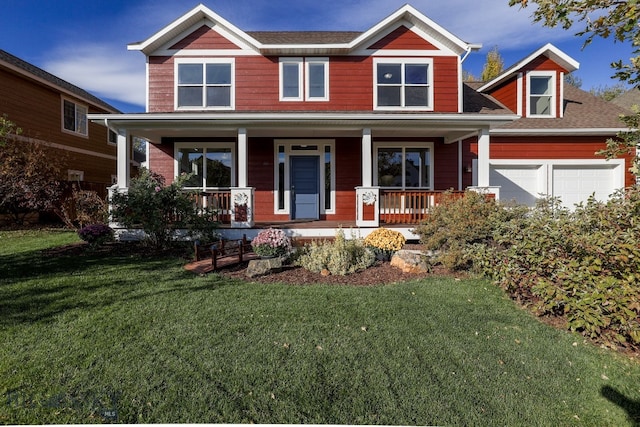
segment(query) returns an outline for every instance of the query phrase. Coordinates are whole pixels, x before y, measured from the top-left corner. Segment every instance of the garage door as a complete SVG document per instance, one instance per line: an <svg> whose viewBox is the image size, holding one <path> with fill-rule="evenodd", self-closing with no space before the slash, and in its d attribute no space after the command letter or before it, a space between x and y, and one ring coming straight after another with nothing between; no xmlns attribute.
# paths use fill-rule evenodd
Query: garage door
<svg viewBox="0 0 640 427"><path fill-rule="evenodd" d="M500 186L500 199L504 201L514 201L519 204L524 204L530 206L534 206L539 193L546 191L544 187L543 179L544 171L541 171L542 165L492 165L490 171L490 186Z"/></svg>
<svg viewBox="0 0 640 427"><path fill-rule="evenodd" d="M576 204L587 200L594 193L597 200L605 201L616 190L615 179L615 168L609 165L603 166L578 166L552 165L552 194L556 197L560 197L564 205L570 207Z"/></svg>
<svg viewBox="0 0 640 427"><path fill-rule="evenodd" d="M560 198L564 207L573 208L577 203L584 202L594 193L597 200L605 201L615 190L624 187L624 161L620 160L605 161L601 160L585 160L581 161L559 160L493 160L490 166L490 186L500 186L500 200L509 201L513 200L520 204L534 206L537 198L545 194Z"/></svg>

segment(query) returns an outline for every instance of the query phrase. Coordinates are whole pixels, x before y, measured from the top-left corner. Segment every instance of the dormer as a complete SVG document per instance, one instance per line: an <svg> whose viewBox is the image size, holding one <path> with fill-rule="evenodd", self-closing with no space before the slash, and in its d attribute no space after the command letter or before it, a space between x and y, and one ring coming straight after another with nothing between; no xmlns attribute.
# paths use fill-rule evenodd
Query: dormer
<svg viewBox="0 0 640 427"><path fill-rule="evenodd" d="M563 108L564 104L563 93L564 75L579 69L579 63L551 44L547 44L508 69L497 77L480 87L478 91L492 96L520 116L530 118L562 118L564 113Z"/></svg>

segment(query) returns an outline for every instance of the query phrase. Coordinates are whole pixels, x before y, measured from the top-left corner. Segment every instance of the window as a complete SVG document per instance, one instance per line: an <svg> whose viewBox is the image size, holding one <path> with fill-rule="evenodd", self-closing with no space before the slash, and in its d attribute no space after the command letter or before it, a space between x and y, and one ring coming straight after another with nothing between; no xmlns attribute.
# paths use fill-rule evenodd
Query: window
<svg viewBox="0 0 640 427"><path fill-rule="evenodd" d="M414 109L433 110L433 91L431 86L432 76L432 59L424 59L401 60L389 58L387 59L376 59L374 63L374 76L375 81L374 94L375 109Z"/></svg>
<svg viewBox="0 0 640 427"><path fill-rule="evenodd" d="M383 146L377 147L377 185L382 187L409 188L432 188L432 143L427 147Z"/></svg>
<svg viewBox="0 0 640 427"><path fill-rule="evenodd" d="M229 59L215 60L209 60L203 64L202 60L191 60L183 59L176 62L176 109L234 109L234 61Z"/></svg>
<svg viewBox="0 0 640 427"><path fill-rule="evenodd" d="M108 143L112 145L117 145L118 135L117 133L110 129L108 129Z"/></svg>
<svg viewBox="0 0 640 427"><path fill-rule="evenodd" d="M79 134L84 136L88 136L87 123L87 107L82 105L77 104L67 99L63 99L63 130Z"/></svg>
<svg viewBox="0 0 640 427"><path fill-rule="evenodd" d="M185 143L176 143L176 175L187 174L192 174L191 179L185 184L185 188L202 190L232 187L235 183L234 148L232 144L199 143L195 144Z"/></svg>
<svg viewBox="0 0 640 427"><path fill-rule="evenodd" d="M528 116L551 117L555 117L555 75L543 72L529 72L527 81L528 97Z"/></svg>
<svg viewBox="0 0 640 427"><path fill-rule="evenodd" d="M329 74L328 70L329 62L327 58L280 58L280 101L301 101L304 99L308 101L325 101L329 100Z"/></svg>
<svg viewBox="0 0 640 427"><path fill-rule="evenodd" d="M67 171L68 175L67 180L69 181L80 182L84 180L84 173L83 171L75 170L69 170Z"/></svg>

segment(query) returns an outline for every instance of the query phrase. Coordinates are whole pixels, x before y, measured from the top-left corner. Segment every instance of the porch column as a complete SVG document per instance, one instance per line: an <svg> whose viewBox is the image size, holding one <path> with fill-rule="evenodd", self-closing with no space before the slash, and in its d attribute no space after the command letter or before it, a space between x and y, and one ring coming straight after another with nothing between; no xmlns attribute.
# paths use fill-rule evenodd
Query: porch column
<svg viewBox="0 0 640 427"><path fill-rule="evenodd" d="M490 143L489 128L482 128L478 134L478 169L477 174L478 178L477 187L489 187L489 173L490 167L489 163L490 155Z"/></svg>
<svg viewBox="0 0 640 427"><path fill-rule="evenodd" d="M244 128L238 128L238 150L237 154L238 158L238 181L237 186L241 188L247 187L248 183L248 149L247 130Z"/></svg>
<svg viewBox="0 0 640 427"><path fill-rule="evenodd" d="M131 147L131 141L127 131L119 128L117 138L117 188L128 188L130 180Z"/></svg>
<svg viewBox="0 0 640 427"><path fill-rule="evenodd" d="M372 137L370 128L366 128L362 130L362 146L361 150L362 162L362 187L372 187L372 169L373 165L372 158Z"/></svg>

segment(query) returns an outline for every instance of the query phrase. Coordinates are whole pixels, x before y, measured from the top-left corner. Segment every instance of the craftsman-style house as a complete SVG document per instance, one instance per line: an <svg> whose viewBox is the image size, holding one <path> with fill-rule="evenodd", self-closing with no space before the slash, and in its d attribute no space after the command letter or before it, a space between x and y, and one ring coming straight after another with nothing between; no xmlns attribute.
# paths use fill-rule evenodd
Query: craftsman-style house
<svg viewBox="0 0 640 427"><path fill-rule="evenodd" d="M333 234L336 226L366 228L394 224L408 232L425 214L440 192L450 189L461 191L471 187L531 205L540 194L559 196L570 205L594 193L601 198L632 182L626 158L608 161L593 154L623 127L617 116L624 111L564 83L564 75L578 69L578 63L550 44L544 46L488 83L465 83L462 78L463 61L481 45L464 42L407 4L365 32L244 32L201 4L144 41L128 45L147 57L147 109L141 114L91 114L90 119L118 133L118 174L116 191L128 188L131 136L149 140L148 167L170 180L183 173L194 173L188 188L200 191L202 204L219 207L229 235L235 230L278 224L294 228L301 221L311 235Z"/></svg>

